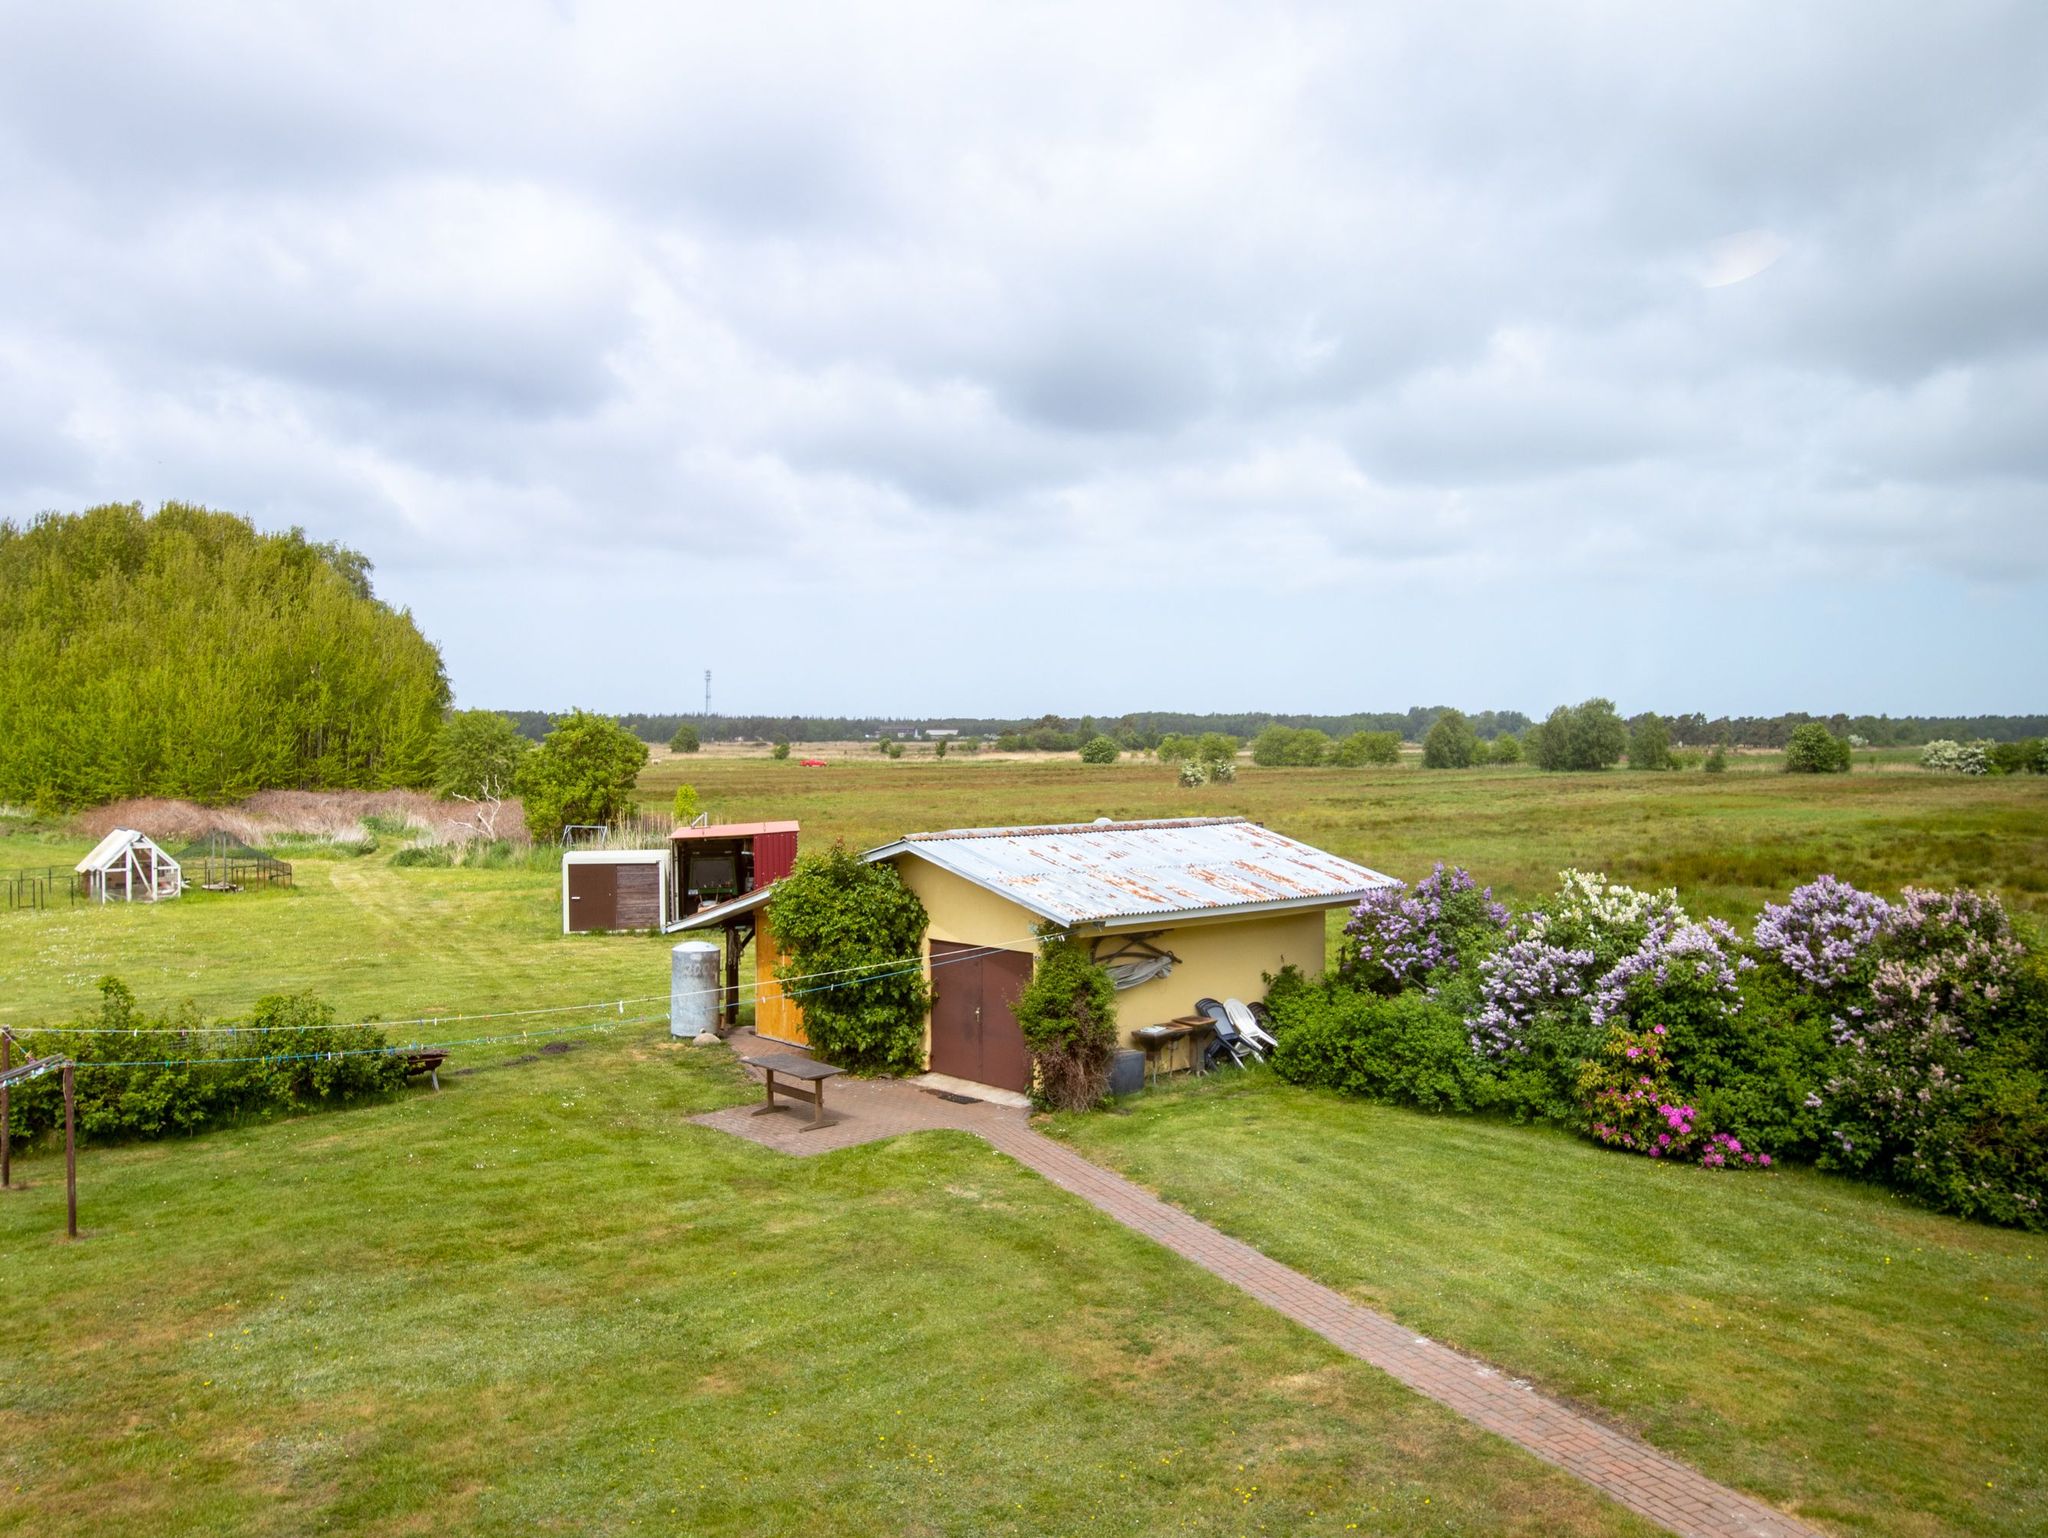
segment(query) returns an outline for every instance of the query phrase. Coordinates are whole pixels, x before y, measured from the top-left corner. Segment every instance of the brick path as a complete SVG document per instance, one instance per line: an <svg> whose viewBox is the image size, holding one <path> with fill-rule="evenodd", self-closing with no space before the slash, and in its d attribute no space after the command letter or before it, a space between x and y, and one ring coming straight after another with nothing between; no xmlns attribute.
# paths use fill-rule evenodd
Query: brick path
<svg viewBox="0 0 2048 1538"><path fill-rule="evenodd" d="M693 1119L793 1155L815 1154L913 1131L951 1129L974 1133L1036 1173L1410 1387L1600 1489L1615 1500L1685 1538L1822 1538L1817 1530L1705 1476L1647 1445L1542 1395L1527 1384L1419 1335L1262 1254L1030 1128L1025 1112L983 1104L962 1105L894 1082L834 1080L828 1092L827 1108L845 1119L815 1133L799 1133L806 1110L756 1118L752 1106L728 1108ZM734 1045L751 1052L753 1042L736 1037Z"/></svg>

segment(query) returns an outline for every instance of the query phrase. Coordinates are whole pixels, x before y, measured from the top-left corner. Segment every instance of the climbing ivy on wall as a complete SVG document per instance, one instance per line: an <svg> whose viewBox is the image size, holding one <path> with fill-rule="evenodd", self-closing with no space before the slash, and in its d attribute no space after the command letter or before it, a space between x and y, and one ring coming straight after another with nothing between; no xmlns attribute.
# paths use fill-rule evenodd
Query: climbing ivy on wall
<svg viewBox="0 0 2048 1538"><path fill-rule="evenodd" d="M924 1024L931 997L919 957L929 921L924 907L890 864L868 864L840 843L824 853L805 856L776 887L771 909L773 932L784 955L777 972L802 1009L808 1041L819 1057L851 1071L912 1074L921 1070Z"/></svg>

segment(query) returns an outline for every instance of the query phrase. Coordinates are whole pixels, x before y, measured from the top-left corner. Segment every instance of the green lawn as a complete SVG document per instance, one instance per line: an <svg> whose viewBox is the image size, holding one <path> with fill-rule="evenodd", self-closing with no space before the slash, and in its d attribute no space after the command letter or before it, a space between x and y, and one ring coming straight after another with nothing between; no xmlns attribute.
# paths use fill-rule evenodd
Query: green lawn
<svg viewBox="0 0 2048 1538"><path fill-rule="evenodd" d="M459 1050L449 1093L185 1142L84 1152L85 1245L65 1246L49 1155L30 1162L36 1189L0 1196L11 1349L0 1365L1 1532L842 1531L1549 1531L1630 1531L1613 1508L1406 1394L967 1141L934 1136L794 1163L681 1124L682 1113L740 1093L730 1075L654 1045L655 1037L576 1037L576 1051L507 1067L521 1046ZM1080 1145L1274 1254L1423 1329L1586 1401L1722 1478L1848 1531L2024 1533L2048 1527L2048 1244L1923 1214L1874 1190L1806 1173L1730 1177L1633 1161L1548 1132L1341 1102L1262 1083L1207 1083L1061 1128ZM939 826L1238 812L1412 880L1439 858L1467 865L1511 898L1539 898L1566 863L1680 888L1695 910L1740 918L1822 869L1877 888L1968 880L1998 888L2022 912L2048 913L2048 782L1863 772L1841 777L1244 770L1236 784L1183 792L1158 765L964 761L796 765L711 755L656 764L641 791L662 804L686 775L720 818L801 817L809 847ZM311 987L348 1015L468 1014L666 993L667 941L559 935L558 877L550 870L394 869L389 847L358 859L296 856L298 890L0 916L0 1022L53 1023L91 1005L99 976L122 975L151 1009L191 998L210 1014L240 1014L262 993ZM0 867L70 864L90 841L19 829L0 837Z"/></svg>
<svg viewBox="0 0 2048 1538"><path fill-rule="evenodd" d="M686 1123L685 1116L750 1094L724 1051L672 1047L644 1026L558 1055L500 1064L392 1102L186 1141L86 1152L80 1162L84 1240L63 1242L61 1169L47 1156L28 1163L32 1189L0 1194L0 1275L7 1277L7 1348L0 1365L0 1532L43 1535L309 1534L1324 1533L1646 1534L1650 1529L1581 1485L1404 1390L961 1134L930 1134L798 1161Z"/></svg>
<svg viewBox="0 0 2048 1538"><path fill-rule="evenodd" d="M2001 1231L1923 1212L1877 1189L1810 1172L1720 1173L1620 1156L1552 1130L1429 1115L1286 1086L1261 1073L1217 1077L1140 1097L1127 1113L1057 1118L1053 1129L1081 1150L1279 1259L1416 1328L1589 1405L1716 1477L1843 1531L1894 1534L2036 1534L2048 1529L2048 1238Z"/></svg>
<svg viewBox="0 0 2048 1538"><path fill-rule="evenodd" d="M564 936L560 931L559 874L549 870L394 868L382 852L355 858L293 858L296 887L226 895L194 890L165 905L61 905L41 912L0 910L0 1023L55 1024L94 1004L98 979L118 974L151 1009L191 998L209 1015L236 1015L264 993L312 989L350 1018L465 1014L668 993L668 945L647 936ZM0 839L0 865L70 865L84 847Z"/></svg>

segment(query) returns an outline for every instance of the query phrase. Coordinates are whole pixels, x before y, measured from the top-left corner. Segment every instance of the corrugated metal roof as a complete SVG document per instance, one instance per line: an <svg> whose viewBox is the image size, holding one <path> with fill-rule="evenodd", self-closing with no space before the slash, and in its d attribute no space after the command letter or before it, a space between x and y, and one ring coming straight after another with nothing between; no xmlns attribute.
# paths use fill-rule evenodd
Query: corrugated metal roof
<svg viewBox="0 0 2048 1538"><path fill-rule="evenodd" d="M1334 905L1394 879L1239 817L955 830L911 835L868 854L871 861L911 853L1057 922L1078 924Z"/></svg>

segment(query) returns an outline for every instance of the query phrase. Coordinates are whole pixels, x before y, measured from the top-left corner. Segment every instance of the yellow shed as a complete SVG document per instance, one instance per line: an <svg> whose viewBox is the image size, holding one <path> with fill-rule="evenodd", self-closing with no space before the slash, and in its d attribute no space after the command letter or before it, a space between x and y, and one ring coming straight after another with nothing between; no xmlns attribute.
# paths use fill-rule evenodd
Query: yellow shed
<svg viewBox="0 0 2048 1538"><path fill-rule="evenodd" d="M924 958L934 998L926 1024L926 1062L930 1071L1001 1089L1028 1090L1031 1067L1011 1005L1031 974L1038 927L1049 922L1087 943L1117 984L1119 1029L1128 1046L1141 1028L1187 1017L1201 998L1259 998L1267 975L1290 963L1313 977L1323 969L1325 912L1349 905L1392 878L1237 817L950 830L912 834L868 852L868 861L889 861L921 900L930 919ZM770 1034L801 1040L796 1006L779 998L769 1005ZM771 887L697 917L707 919L773 902Z"/></svg>

